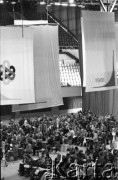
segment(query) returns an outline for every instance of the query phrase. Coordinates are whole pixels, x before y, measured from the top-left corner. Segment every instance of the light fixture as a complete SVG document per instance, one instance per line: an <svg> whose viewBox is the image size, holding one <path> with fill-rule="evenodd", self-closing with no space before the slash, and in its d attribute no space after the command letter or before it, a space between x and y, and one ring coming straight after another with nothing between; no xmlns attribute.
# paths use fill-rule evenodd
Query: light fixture
<svg viewBox="0 0 118 180"><path fill-rule="evenodd" d="M55 2L54 5L61 5L61 3L59 2Z"/></svg>
<svg viewBox="0 0 118 180"><path fill-rule="evenodd" d="M60 3L61 5L60 0L53 0L53 4L56 5L60 5Z"/></svg>
<svg viewBox="0 0 118 180"><path fill-rule="evenodd" d="M48 8L49 7L53 4L47 4Z"/></svg>
<svg viewBox="0 0 118 180"><path fill-rule="evenodd" d="M15 5L17 3L14 1L10 3L13 5Z"/></svg>
<svg viewBox="0 0 118 180"><path fill-rule="evenodd" d="M69 2L68 4L68 0L61 0L60 3L61 1L61 5L66 6L68 6Z"/></svg>
<svg viewBox="0 0 118 180"><path fill-rule="evenodd" d="M75 2L75 0L69 0L69 2L68 0L69 4L74 4Z"/></svg>
<svg viewBox="0 0 118 180"><path fill-rule="evenodd" d="M68 3L61 3L62 6L68 6Z"/></svg>
<svg viewBox="0 0 118 180"><path fill-rule="evenodd" d="M74 6L74 7L78 5L76 3L75 0L68 0L69 6Z"/></svg>
<svg viewBox="0 0 118 180"><path fill-rule="evenodd" d="M0 4L3 4L4 2L4 0L0 0Z"/></svg>
<svg viewBox="0 0 118 180"><path fill-rule="evenodd" d="M45 5L46 4L45 0L41 0L40 3L40 5Z"/></svg>
<svg viewBox="0 0 118 180"><path fill-rule="evenodd" d="M49 3L47 4L53 5L54 3L54 1L53 0L49 0Z"/></svg>

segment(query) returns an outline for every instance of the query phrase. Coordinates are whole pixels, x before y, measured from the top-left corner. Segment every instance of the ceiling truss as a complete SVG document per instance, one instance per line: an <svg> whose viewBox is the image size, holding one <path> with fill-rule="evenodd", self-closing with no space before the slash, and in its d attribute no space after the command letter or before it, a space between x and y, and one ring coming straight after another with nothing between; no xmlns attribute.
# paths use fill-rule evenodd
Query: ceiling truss
<svg viewBox="0 0 118 180"><path fill-rule="evenodd" d="M100 6L101 11L109 12L113 12L114 10L118 10L118 0L0 0L1 5L3 3L9 3L13 4L17 3L21 3L25 2L25 3L29 2L34 3L39 3L43 5L43 4L50 5L64 5L64 4L68 6L74 6L85 7L89 5L89 6L93 6L97 5Z"/></svg>

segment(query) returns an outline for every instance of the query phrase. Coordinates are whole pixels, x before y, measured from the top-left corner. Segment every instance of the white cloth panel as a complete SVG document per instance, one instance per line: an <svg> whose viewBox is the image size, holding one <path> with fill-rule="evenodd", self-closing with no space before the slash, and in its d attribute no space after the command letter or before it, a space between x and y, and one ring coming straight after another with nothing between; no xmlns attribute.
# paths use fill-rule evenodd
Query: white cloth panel
<svg viewBox="0 0 118 180"><path fill-rule="evenodd" d="M33 34L31 28L24 28L24 33L22 37L22 29L19 27L0 27L0 76L1 80L0 81L0 87L1 85L0 91L1 101L1 105L14 104L34 103L35 102L34 89L34 75L33 54ZM12 73L14 72L9 72L5 72L5 68L8 68L8 71L10 70L10 65L11 67L12 65L15 70L14 75ZM10 71L13 71L12 67ZM12 79L10 81L10 75ZM7 76L5 79L5 75Z"/></svg>
<svg viewBox="0 0 118 180"><path fill-rule="evenodd" d="M46 25L45 26L41 26L34 28L34 51L33 49L34 54L34 58L35 78L35 101L36 103L45 102L50 103L50 106L54 106L61 105L63 104L61 90L60 78L59 73L59 55L58 36L58 26L54 26Z"/></svg>
<svg viewBox="0 0 118 180"><path fill-rule="evenodd" d="M115 30L116 34L116 39L115 37L116 41L116 60L117 58L116 64L117 74L118 76L118 23L115 23L115 28L116 32Z"/></svg>
<svg viewBox="0 0 118 180"><path fill-rule="evenodd" d="M20 105L18 109L22 111L25 110L39 109L44 108L58 106L63 105L62 93L61 88L59 70L59 54L58 35L58 26L42 25L41 25L37 27L33 27L34 34L33 47L34 63L34 67L35 95L35 104ZM13 106L13 111L17 111L18 110L14 107Z"/></svg>
<svg viewBox="0 0 118 180"><path fill-rule="evenodd" d="M99 91L111 89L115 89L117 84L116 79L116 60L115 39L115 32L114 17L114 13L98 12L82 11L82 33L83 63L83 86L86 87L86 92L97 91Z"/></svg>

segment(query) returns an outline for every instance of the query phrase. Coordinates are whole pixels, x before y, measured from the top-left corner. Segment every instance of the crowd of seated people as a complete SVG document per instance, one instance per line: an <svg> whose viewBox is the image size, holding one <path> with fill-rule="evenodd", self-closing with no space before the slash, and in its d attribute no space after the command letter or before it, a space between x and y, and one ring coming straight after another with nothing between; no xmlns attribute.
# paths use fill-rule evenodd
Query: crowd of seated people
<svg viewBox="0 0 118 180"><path fill-rule="evenodd" d="M48 167L52 165L52 160L49 164L50 154L55 148L56 153L66 151L66 155L57 158L56 167L55 173L58 178L77 178L77 168L78 166L83 179L87 178L91 179L96 177L96 172L95 167L99 166L100 172L100 177L108 179L111 174L116 178L118 165L118 150L113 145L114 138L113 135L113 131L115 131L115 140L117 140L118 134L118 126L117 122L113 117L109 115L104 117L96 115L88 111L81 112L81 111L76 114L66 114L62 115L46 116L46 115L32 119L24 118L21 119L18 124L13 120L11 120L8 126L1 124L1 130L3 149L6 161L17 160L20 158L24 160L19 166L19 171L21 175L30 175L33 180L36 174L36 178L42 177L46 177L50 174L52 174L52 169ZM85 147L85 153L79 147ZM83 172L83 167L85 167L87 173ZM33 158L37 155L38 159L34 160ZM109 146L109 148L106 147ZM50 169L50 171L47 170Z"/></svg>

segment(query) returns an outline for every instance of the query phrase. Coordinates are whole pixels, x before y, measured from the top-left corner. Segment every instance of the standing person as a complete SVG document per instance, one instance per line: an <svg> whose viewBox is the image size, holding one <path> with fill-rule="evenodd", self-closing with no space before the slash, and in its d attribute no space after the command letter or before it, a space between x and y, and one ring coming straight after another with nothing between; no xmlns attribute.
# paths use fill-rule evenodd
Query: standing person
<svg viewBox="0 0 118 180"><path fill-rule="evenodd" d="M3 160L4 164L3 166L7 167L8 165L8 163L6 159L6 155L5 152L6 154L5 149L5 142L2 142L2 148L1 146L2 155L1 160ZM0 151L0 153L1 153L1 152Z"/></svg>
<svg viewBox="0 0 118 180"><path fill-rule="evenodd" d="M93 138L94 142L96 142L97 144L98 140L98 134L96 130L94 134L93 133Z"/></svg>
<svg viewBox="0 0 118 180"><path fill-rule="evenodd" d="M116 133L115 128L112 128L112 138L113 136L112 141L115 142L116 138Z"/></svg>

